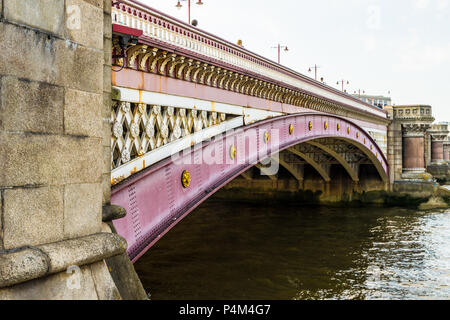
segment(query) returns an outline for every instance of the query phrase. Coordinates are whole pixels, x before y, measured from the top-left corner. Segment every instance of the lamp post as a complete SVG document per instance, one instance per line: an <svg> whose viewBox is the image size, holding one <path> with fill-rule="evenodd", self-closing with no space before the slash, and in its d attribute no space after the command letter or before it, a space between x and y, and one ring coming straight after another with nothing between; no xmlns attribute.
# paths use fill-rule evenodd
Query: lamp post
<svg viewBox="0 0 450 320"><path fill-rule="evenodd" d="M277 48L278 50L278 64L280 64L281 58L281 49L284 49L285 52L288 52L289 50L287 46L281 46L279 43L277 47L271 47L273 48Z"/></svg>
<svg viewBox="0 0 450 320"><path fill-rule="evenodd" d="M313 66L315 67L310 67L308 71L308 72L312 72L312 69L314 69L315 73L315 79L317 82L317 70L322 67L315 65Z"/></svg>
<svg viewBox="0 0 450 320"><path fill-rule="evenodd" d="M361 89L358 89L358 96L359 100L361 97ZM362 90L362 93L365 94L365 92L366 91ZM356 95L357 91L354 91L354 95L355 93Z"/></svg>
<svg viewBox="0 0 450 320"><path fill-rule="evenodd" d="M179 9L179 10L184 6L180 3L183 1L183 2L186 1L188 2L188 24L192 23L191 22L191 0L179 0L176 5L175 7ZM198 5L203 5L203 4L202 0L199 0L195 3Z"/></svg>
<svg viewBox="0 0 450 320"><path fill-rule="evenodd" d="M342 86L342 91L345 92L347 91L344 90L344 86L345 80L340 80L342 81L339 81L335 84L339 85L341 82ZM349 81L346 81L346 84L349 85L350 84Z"/></svg>

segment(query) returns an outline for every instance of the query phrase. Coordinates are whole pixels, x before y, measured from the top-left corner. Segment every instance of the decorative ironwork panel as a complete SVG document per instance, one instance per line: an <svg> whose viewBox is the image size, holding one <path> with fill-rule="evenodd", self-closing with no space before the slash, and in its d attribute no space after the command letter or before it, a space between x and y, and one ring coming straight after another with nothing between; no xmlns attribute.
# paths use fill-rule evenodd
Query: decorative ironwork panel
<svg viewBox="0 0 450 320"><path fill-rule="evenodd" d="M111 168L114 169L162 146L209 127L219 124L234 116L221 113L180 108L169 107L139 103L133 103L121 101L114 101L111 116L112 127L111 146L112 153L111 158Z"/></svg>

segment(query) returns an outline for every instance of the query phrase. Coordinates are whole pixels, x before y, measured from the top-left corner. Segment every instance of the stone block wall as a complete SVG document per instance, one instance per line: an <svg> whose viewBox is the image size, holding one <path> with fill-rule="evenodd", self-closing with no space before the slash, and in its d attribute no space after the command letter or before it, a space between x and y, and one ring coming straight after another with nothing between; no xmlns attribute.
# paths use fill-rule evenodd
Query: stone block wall
<svg viewBox="0 0 450 320"><path fill-rule="evenodd" d="M92 235L102 231L102 205L110 202L110 130L109 117L111 101L111 44L112 30L110 13L111 2L107 0L0 0L0 189L0 254L26 246L34 246ZM95 268L100 270L104 264L99 263ZM26 292L21 292L21 297L26 297Z"/></svg>
<svg viewBox="0 0 450 320"><path fill-rule="evenodd" d="M403 145L402 130L401 123L397 121L393 121L388 128L388 146L387 159L390 166L390 180L391 184L396 181L401 179L403 163L403 150L402 143Z"/></svg>

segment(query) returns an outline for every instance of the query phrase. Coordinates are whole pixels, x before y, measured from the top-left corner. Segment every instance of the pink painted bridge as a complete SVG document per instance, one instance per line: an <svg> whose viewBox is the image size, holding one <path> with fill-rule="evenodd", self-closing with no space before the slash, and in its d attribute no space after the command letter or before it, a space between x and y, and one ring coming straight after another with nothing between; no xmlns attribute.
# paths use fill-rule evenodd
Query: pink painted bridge
<svg viewBox="0 0 450 320"><path fill-rule="evenodd" d="M339 117L314 114L300 114L266 120L203 144L200 148L191 148L176 157L169 158L131 177L113 189L112 202L125 208L129 214L123 219L114 223L118 233L127 239L129 246L129 254L134 262L168 231L194 209L226 184L262 160L287 149L306 142L327 138L339 139L357 147L370 159L384 181L388 181L388 166L382 151L368 134L360 127ZM218 163L207 164L199 158L205 155L215 154ZM190 178L189 185L183 184L184 173L189 173ZM279 139L270 139L275 132Z"/></svg>
<svg viewBox="0 0 450 320"><path fill-rule="evenodd" d="M342 193L359 192L384 188L389 182L389 168L385 155L387 151L387 128L389 121L385 112L343 92L312 79L232 43L175 19L135 1L124 0L113 7L113 105L110 113L113 126L111 138L111 166L112 202L127 209L127 217L113 222L117 232L127 239L129 256L135 261L185 216L220 189L234 184L252 189L261 185L273 187L275 191L287 186L292 190L320 191L331 198L337 189ZM256 167L263 176L255 174ZM271 173L274 163L277 170Z"/></svg>

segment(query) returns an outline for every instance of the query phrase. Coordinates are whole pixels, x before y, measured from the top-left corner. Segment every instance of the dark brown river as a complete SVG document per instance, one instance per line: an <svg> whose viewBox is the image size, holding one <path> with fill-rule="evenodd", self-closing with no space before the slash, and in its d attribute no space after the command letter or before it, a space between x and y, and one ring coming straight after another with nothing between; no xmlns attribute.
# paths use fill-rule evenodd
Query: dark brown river
<svg viewBox="0 0 450 320"><path fill-rule="evenodd" d="M401 208L342 208L289 206L291 207L259 205L229 202L208 201L192 213L175 227L135 264L136 270L152 300L181 299L266 299L274 300L309 299L450 299L450 211L424 212Z"/></svg>

